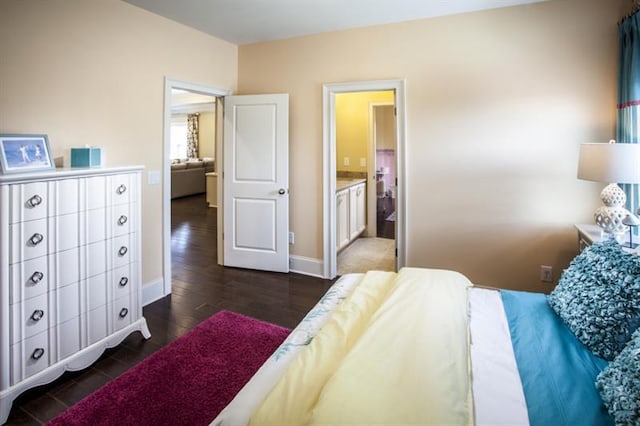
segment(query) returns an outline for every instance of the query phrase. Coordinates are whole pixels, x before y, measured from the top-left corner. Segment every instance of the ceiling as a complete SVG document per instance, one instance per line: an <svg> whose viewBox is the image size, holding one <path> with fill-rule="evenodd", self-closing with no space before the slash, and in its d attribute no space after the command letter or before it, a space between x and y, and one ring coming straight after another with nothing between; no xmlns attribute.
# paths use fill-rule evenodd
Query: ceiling
<svg viewBox="0 0 640 426"><path fill-rule="evenodd" d="M282 39L339 30L413 20L538 2L546 0L179 0L122 0L129 3L237 45Z"/></svg>

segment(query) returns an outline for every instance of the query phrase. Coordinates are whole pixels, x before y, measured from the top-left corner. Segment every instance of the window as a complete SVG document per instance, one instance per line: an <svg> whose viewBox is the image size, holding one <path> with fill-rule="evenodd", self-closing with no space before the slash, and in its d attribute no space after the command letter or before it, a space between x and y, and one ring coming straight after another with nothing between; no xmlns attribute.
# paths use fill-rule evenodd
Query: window
<svg viewBox="0 0 640 426"><path fill-rule="evenodd" d="M183 159L187 158L187 124L185 116L179 117L172 117L170 132L170 159Z"/></svg>

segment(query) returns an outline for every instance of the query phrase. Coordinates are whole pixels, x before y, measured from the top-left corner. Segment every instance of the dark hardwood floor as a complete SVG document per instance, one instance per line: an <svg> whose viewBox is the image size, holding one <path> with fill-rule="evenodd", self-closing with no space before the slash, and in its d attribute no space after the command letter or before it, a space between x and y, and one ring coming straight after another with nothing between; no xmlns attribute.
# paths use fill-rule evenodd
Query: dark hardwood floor
<svg viewBox="0 0 640 426"><path fill-rule="evenodd" d="M216 209L207 207L204 194L172 200L172 294L144 307L143 311L152 335L151 339L145 341L137 331L128 337L118 346L109 350L92 366L82 371L66 373L53 383L27 391L15 400L7 425L38 425L44 423L180 336L197 324L220 310L229 310L291 328L297 324L331 285L331 281L295 274L272 273L221 267L217 265L216 222Z"/></svg>

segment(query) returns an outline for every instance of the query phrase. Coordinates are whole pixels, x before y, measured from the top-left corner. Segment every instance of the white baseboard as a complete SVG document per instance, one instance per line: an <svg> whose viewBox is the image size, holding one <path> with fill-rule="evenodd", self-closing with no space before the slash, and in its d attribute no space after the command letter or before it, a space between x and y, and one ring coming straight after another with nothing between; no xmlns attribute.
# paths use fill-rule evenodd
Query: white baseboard
<svg viewBox="0 0 640 426"><path fill-rule="evenodd" d="M324 268L324 264L322 260L300 256L290 255L290 272L298 273L301 274L320 278L324 278L323 274Z"/></svg>
<svg viewBox="0 0 640 426"><path fill-rule="evenodd" d="M163 297L164 297L164 287L162 278L158 278L147 283L142 286L142 306L145 306Z"/></svg>

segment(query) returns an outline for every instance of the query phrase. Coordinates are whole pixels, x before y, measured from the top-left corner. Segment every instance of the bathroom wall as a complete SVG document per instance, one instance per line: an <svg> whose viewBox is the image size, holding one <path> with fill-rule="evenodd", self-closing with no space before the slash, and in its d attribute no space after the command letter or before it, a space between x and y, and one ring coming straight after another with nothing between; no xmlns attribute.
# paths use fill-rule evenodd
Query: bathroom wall
<svg viewBox="0 0 640 426"><path fill-rule="evenodd" d="M345 93L336 95L336 147L337 165L336 169L338 173L347 172L366 173L369 161L368 152L370 125L370 104L394 102L394 95L392 91ZM346 164L345 159L348 159L349 164ZM364 164L360 162L364 158Z"/></svg>

